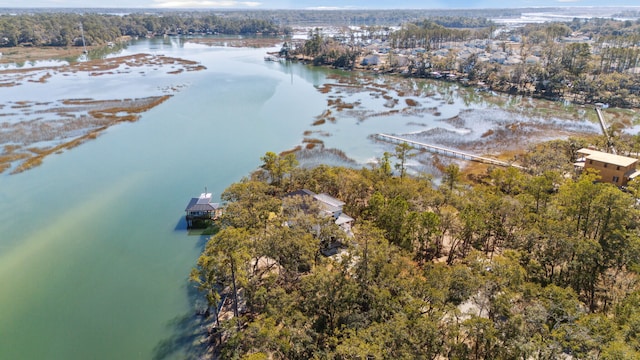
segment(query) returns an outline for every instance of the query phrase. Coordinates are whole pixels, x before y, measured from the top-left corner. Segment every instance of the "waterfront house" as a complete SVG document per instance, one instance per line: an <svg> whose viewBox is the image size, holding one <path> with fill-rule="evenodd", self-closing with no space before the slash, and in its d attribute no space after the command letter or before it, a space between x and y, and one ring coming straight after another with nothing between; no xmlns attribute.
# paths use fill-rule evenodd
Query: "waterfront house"
<svg viewBox="0 0 640 360"><path fill-rule="evenodd" d="M188 228L197 227L205 227L212 221L217 219L222 214L222 210L219 203L212 203L212 194L205 191L206 192L200 194L200 196L196 198L192 198L185 209L187 225Z"/></svg>
<svg viewBox="0 0 640 360"><path fill-rule="evenodd" d="M325 193L314 195L314 199L320 202L323 213L328 216L331 216L335 219L335 223L345 231L350 232L352 223L354 222L354 219L343 212L343 207L345 204L344 202Z"/></svg>
<svg viewBox="0 0 640 360"><path fill-rule="evenodd" d="M611 183L618 186L623 186L627 185L628 181L640 175L640 171L635 170L639 159L618 155L612 154L584 148L577 151L578 154L582 156L574 165L579 169L592 169L597 171L600 177L600 181Z"/></svg>
<svg viewBox="0 0 640 360"><path fill-rule="evenodd" d="M297 196L303 196L301 197L309 196L319 203L321 214L333 217L335 224L339 226L344 231L351 235L351 227L354 221L353 218L343 212L343 206L346 204L342 201L325 193L318 194L306 189L295 191L285 195L286 197Z"/></svg>
<svg viewBox="0 0 640 360"><path fill-rule="evenodd" d="M344 202L325 193L318 194L306 189L296 191L285 194L285 198L296 196L308 199L310 203L311 201L319 205L313 209L319 211L321 216L330 217L339 228L346 233L346 237L353 237L352 226L354 219L343 212ZM344 247L344 239L331 237L327 242L322 244L320 251L324 256L332 256L338 254ZM321 232L320 225L314 226L315 235L319 236ZM303 209L307 214L311 208L310 206L302 204ZM292 226L288 221L286 226Z"/></svg>

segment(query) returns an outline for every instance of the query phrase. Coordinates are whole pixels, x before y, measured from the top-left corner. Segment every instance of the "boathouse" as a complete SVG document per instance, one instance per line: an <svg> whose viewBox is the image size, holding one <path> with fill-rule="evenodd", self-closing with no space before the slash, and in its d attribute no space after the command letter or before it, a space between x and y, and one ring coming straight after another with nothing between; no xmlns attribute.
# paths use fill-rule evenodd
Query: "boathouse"
<svg viewBox="0 0 640 360"><path fill-rule="evenodd" d="M205 191L196 198L192 198L185 209L187 226L188 228L199 227L205 227L210 224L210 222L217 219L222 213L221 204L212 202L212 194Z"/></svg>

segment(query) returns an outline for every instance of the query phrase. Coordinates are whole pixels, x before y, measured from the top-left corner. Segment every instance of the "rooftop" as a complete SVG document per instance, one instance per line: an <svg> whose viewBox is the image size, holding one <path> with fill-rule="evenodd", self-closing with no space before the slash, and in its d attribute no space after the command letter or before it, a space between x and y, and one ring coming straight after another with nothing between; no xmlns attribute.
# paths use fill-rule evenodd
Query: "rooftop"
<svg viewBox="0 0 640 360"><path fill-rule="evenodd" d="M212 195L211 193L201 193L201 194L197 200L197 204L206 204L210 203Z"/></svg>
<svg viewBox="0 0 640 360"><path fill-rule="evenodd" d="M340 208L346 204L344 202L329 195L325 193L321 193L323 194L318 194L314 196L314 198L326 204L332 206L330 207Z"/></svg>
<svg viewBox="0 0 640 360"><path fill-rule="evenodd" d="M203 193L197 198L192 198L185 209L185 211L190 212L200 212L213 211L219 209L220 205L217 203L211 203L211 193Z"/></svg>
<svg viewBox="0 0 640 360"><path fill-rule="evenodd" d="M593 160L601 162L618 166L622 166L627 167L633 165L638 162L638 159L624 156L611 154L594 150L584 148L577 151L580 154L584 154L586 159Z"/></svg>

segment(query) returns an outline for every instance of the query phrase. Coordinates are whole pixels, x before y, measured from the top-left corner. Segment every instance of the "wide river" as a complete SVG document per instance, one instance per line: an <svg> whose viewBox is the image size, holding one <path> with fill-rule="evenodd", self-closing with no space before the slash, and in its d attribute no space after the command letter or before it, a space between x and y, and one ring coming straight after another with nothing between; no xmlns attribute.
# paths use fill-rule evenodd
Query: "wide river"
<svg viewBox="0 0 640 360"><path fill-rule="evenodd" d="M188 358L192 353L195 301L187 278L207 238L186 233L183 217L185 204L207 187L217 197L229 185L259 166L261 156L268 151L280 152L301 144L308 135L322 139L328 148L338 148L361 165L390 149L368 137L378 132L411 133L437 128L443 133L480 138L486 131L484 123L471 117L466 128L444 120L462 113L492 111L500 124L514 117L483 100L468 100L475 96L472 91L463 96L449 85L414 84L422 95L413 96L427 111L364 116L392 109L389 96L349 90L351 86L321 92L322 84L339 82L335 71L264 61L265 50L211 47L164 39L140 41L127 47L122 54L145 52L196 60L206 66L207 70L155 78L136 78L128 85L126 79L84 79L74 86L82 86L82 92L68 97L133 97L127 90L163 86L170 80L182 87L171 99L143 114L138 122L115 126L97 138L71 150L46 158L41 166L17 175L0 174L0 359L115 359ZM357 106L352 114L320 125L312 125L328 107L328 100L340 98ZM43 97L56 89L56 79L39 87ZM0 99L16 96L16 89L0 88ZM595 128L589 123L572 121L574 127L588 131ZM404 99L394 93L399 107L406 107ZM30 92L31 100L38 100L38 93Z"/></svg>

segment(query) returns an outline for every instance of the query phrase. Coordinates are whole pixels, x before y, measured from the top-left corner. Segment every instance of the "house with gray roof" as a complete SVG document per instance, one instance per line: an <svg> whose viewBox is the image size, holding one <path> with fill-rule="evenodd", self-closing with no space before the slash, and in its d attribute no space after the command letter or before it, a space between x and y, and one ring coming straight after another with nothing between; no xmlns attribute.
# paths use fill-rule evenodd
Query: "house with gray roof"
<svg viewBox="0 0 640 360"><path fill-rule="evenodd" d="M197 227L205 227L212 221L217 219L222 213L222 209L219 203L212 202L212 193L210 193L206 192L200 194L200 196L196 198L192 198L185 209L187 225L188 228Z"/></svg>
<svg viewBox="0 0 640 360"><path fill-rule="evenodd" d="M349 234L351 233L351 226L355 220L351 217L343 212L343 206L346 204L342 201L325 193L318 194L306 189L302 189L286 194L285 197L296 196L310 196L319 203L321 214L333 217L336 225Z"/></svg>

